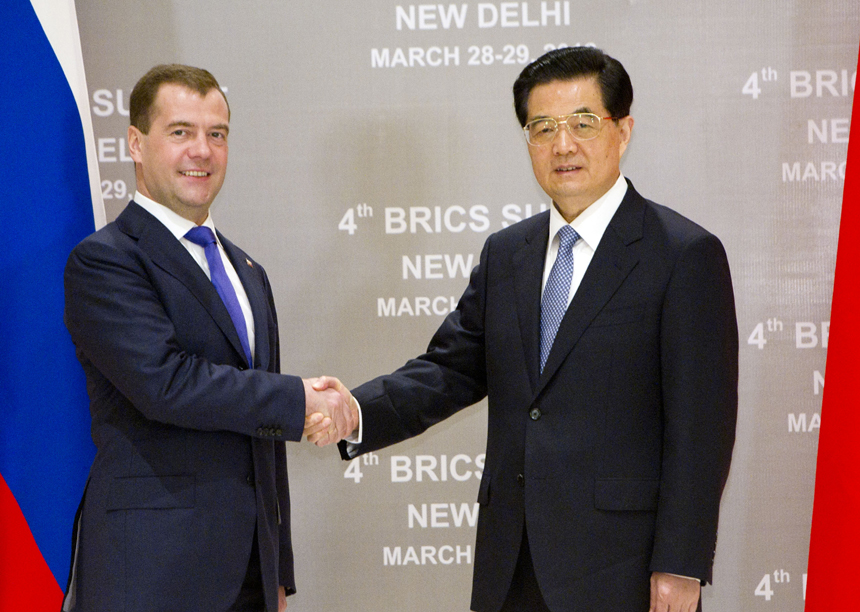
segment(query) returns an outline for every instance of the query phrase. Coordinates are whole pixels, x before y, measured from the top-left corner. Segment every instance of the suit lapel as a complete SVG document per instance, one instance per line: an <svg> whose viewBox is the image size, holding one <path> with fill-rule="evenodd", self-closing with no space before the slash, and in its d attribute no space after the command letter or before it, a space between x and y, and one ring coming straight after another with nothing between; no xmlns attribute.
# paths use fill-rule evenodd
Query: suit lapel
<svg viewBox="0 0 860 612"><path fill-rule="evenodd" d="M251 306L254 323L255 348L254 355L254 367L267 370L269 366L269 336L267 311L268 301L258 275L254 270L254 265L245 254L219 232L218 236L244 288Z"/></svg>
<svg viewBox="0 0 860 612"><path fill-rule="evenodd" d="M214 286L188 252L164 225L134 202L131 202L115 221L119 229L137 240L139 248L149 256L153 263L180 281L200 302L240 356L245 360L244 351L229 313Z"/></svg>
<svg viewBox="0 0 860 612"><path fill-rule="evenodd" d="M615 293L638 262L639 258L634 249L629 248L631 244L641 239L644 216L644 201L629 183L628 191L602 238L583 279L561 323L538 386L537 394L542 390L567 357L593 320Z"/></svg>
<svg viewBox="0 0 860 612"><path fill-rule="evenodd" d="M540 315L541 287L544 263L548 241L549 213L544 213L545 218L535 225L525 236L525 240L519 249L514 252L512 259L516 297L516 304L525 360L532 389L537 387L539 374L540 326Z"/></svg>

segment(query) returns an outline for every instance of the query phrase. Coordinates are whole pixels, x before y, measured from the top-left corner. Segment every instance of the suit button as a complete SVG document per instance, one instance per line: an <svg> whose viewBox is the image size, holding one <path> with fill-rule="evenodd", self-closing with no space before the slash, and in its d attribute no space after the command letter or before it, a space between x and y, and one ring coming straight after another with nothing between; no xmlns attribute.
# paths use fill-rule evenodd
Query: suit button
<svg viewBox="0 0 860 612"><path fill-rule="evenodd" d="M263 428L261 427L259 428L258 428L256 433L257 433L258 436L263 436L264 434L265 433Z"/></svg>
<svg viewBox="0 0 860 612"><path fill-rule="evenodd" d="M542 415L541 410L536 407L531 409L529 413L530 417L533 421L536 421L540 419Z"/></svg>
<svg viewBox="0 0 860 612"><path fill-rule="evenodd" d="M283 430L279 428L275 430L275 434L277 437L281 437L283 433L282 431Z"/></svg>
<svg viewBox="0 0 860 612"><path fill-rule="evenodd" d="M523 474L518 474L516 478L517 479L517 483L522 487L526 486L525 485L525 479Z"/></svg>

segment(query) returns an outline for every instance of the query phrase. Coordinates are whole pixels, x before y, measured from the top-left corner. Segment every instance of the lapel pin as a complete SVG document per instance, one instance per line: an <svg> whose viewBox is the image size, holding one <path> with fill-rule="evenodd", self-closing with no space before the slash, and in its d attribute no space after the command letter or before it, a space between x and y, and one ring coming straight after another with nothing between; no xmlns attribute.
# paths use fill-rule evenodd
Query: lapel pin
<svg viewBox="0 0 860 612"><path fill-rule="evenodd" d="M253 268L253 264L250 259L246 258L246 262L249 267Z"/></svg>

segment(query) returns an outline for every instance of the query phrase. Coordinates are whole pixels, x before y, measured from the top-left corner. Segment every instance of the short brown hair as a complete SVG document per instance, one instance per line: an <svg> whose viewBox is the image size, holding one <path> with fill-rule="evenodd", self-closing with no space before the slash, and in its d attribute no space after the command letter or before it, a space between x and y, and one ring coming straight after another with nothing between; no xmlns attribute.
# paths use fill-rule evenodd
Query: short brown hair
<svg viewBox="0 0 860 612"><path fill-rule="evenodd" d="M204 96L211 90L216 89L227 99L214 76L207 70L190 66L178 64L164 64L155 66L139 79L131 93L129 110L130 116L130 124L138 129L142 134L148 134L151 126L152 110L160 86L164 84L176 84L184 86ZM228 119L229 117L229 102L228 107Z"/></svg>

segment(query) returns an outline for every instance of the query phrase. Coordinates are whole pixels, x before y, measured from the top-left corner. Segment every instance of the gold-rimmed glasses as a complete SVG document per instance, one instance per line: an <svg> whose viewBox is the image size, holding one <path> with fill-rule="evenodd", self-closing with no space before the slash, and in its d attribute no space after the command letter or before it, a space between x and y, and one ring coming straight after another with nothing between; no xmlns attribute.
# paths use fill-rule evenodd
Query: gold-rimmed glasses
<svg viewBox="0 0 860 612"><path fill-rule="evenodd" d="M576 140L585 141L596 138L599 134L602 126L601 122L607 120L615 120L617 117L600 117L592 113L572 113L572 114L555 117L547 117L534 119L524 126L523 131L528 143L534 146L540 146L552 143L559 131L560 125L564 124L569 134Z"/></svg>

